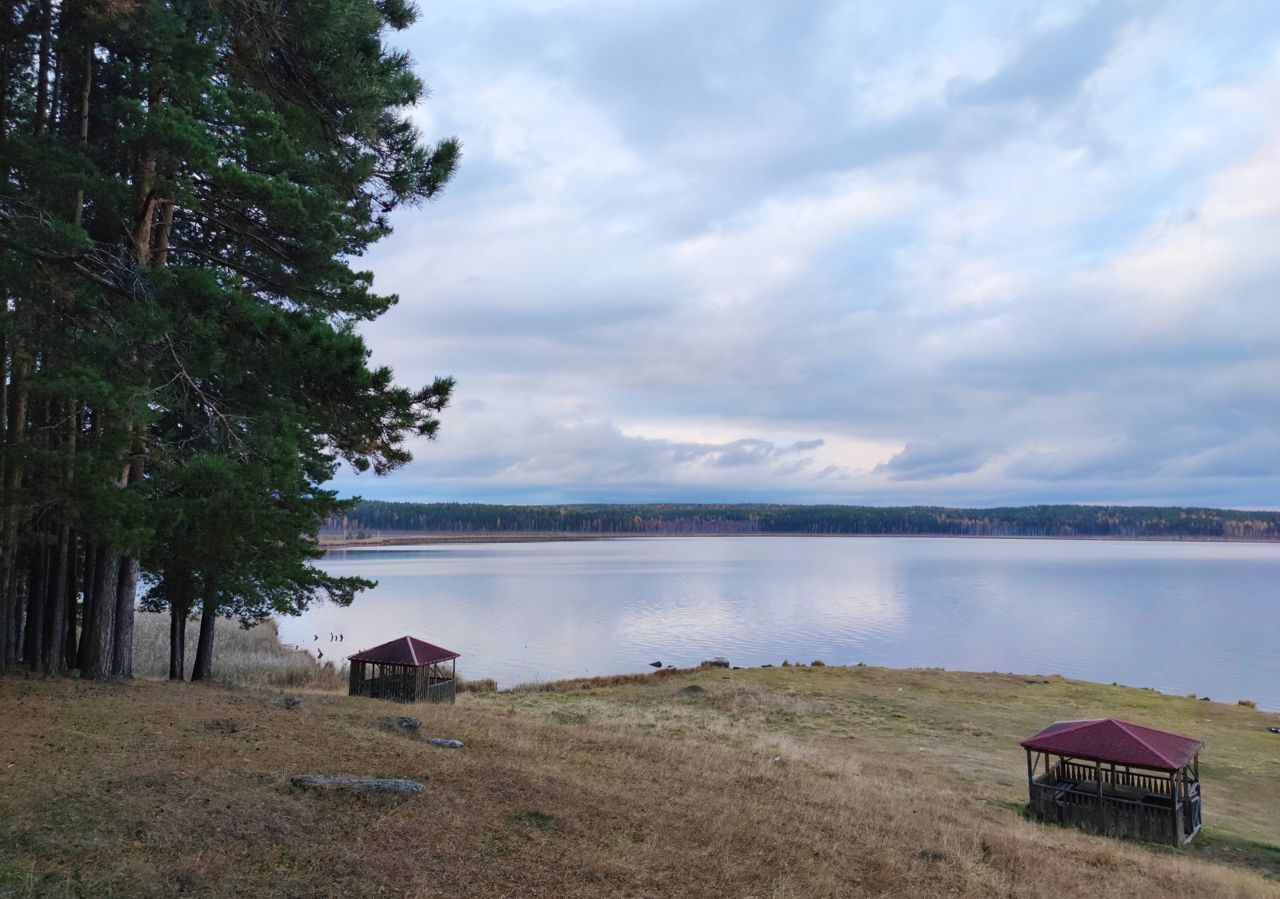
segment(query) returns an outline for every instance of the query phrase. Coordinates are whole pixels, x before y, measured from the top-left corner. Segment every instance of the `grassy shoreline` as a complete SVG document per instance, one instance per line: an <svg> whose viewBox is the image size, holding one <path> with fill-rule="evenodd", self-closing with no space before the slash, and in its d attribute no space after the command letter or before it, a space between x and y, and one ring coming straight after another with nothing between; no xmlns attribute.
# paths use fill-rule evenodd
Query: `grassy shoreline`
<svg viewBox="0 0 1280 899"><path fill-rule="evenodd" d="M346 697L330 681L286 688L304 701L286 709L279 688L165 683L104 684L12 676L0 679L0 896L509 896L860 896L1280 896L1280 737L1265 730L1280 717L1243 707L1051 677L863 667L797 666L783 669L703 670L558 682L524 690L460 695L457 706L406 706ZM1016 742L1051 720L1103 715L1128 718L1205 738L1203 762L1206 830L1184 851L1095 837L1024 820L1025 764ZM295 793L287 782L297 772L412 777L428 785L423 797L390 807ZM403 734L384 722L407 712L423 719L422 737ZM428 736L457 737L468 744L461 752L435 749Z"/></svg>

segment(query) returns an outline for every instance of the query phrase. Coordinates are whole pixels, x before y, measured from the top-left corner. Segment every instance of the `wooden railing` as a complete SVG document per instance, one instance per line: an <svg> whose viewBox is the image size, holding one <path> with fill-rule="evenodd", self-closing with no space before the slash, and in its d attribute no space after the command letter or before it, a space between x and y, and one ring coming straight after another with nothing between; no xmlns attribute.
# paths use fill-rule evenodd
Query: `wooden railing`
<svg viewBox="0 0 1280 899"><path fill-rule="evenodd" d="M1146 793L1170 796L1170 779L1165 776L1101 767L1069 761L1055 763L1047 774L1038 779L1037 783L1056 784L1064 781L1073 782L1091 781L1096 783L1100 775L1103 784L1136 789Z"/></svg>
<svg viewBox="0 0 1280 899"><path fill-rule="evenodd" d="M1038 783L1032 785L1031 805L1034 812L1043 819L1067 825L1140 839L1167 842L1173 840L1176 811L1168 799L1152 801L1141 801L1104 793L1101 798L1096 792L1074 789L1070 780L1052 784Z"/></svg>
<svg viewBox="0 0 1280 899"><path fill-rule="evenodd" d="M456 682L453 678L448 680L431 683L427 688L427 694L426 698L428 702L438 702L451 703L455 701Z"/></svg>

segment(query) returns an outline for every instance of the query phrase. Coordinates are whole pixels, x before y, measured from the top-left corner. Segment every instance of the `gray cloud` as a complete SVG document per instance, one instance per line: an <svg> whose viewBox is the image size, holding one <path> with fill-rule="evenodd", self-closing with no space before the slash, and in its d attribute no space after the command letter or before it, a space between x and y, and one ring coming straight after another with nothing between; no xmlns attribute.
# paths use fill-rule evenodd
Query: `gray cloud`
<svg viewBox="0 0 1280 899"><path fill-rule="evenodd" d="M807 452L824 446L823 439L798 441L785 445L758 438L744 438L722 443L682 441L628 435L611 423L598 421L556 422L538 419L522 423L514 433L490 434L489 451L453 454L430 446L426 452L435 454L434 478L463 479L488 478L605 485L633 481L658 481L678 470L693 478L715 476L715 470L753 469L756 476L780 473L791 474L809 468L813 463ZM480 432L493 425L482 420L473 429Z"/></svg>
<svg viewBox="0 0 1280 899"><path fill-rule="evenodd" d="M893 455L888 461L876 466L875 472L887 475L890 480L928 480L977 471L992 456L991 448L981 444L969 443L956 444L908 442L903 450Z"/></svg>
<svg viewBox="0 0 1280 899"><path fill-rule="evenodd" d="M992 75L975 83L953 83L950 87L950 99L960 104L986 105L1030 101L1047 104L1060 102L1075 95L1084 80L1102 64L1113 47L1120 31L1134 13L1134 4L1106 0L1093 4L1072 21L1030 35L1006 63Z"/></svg>

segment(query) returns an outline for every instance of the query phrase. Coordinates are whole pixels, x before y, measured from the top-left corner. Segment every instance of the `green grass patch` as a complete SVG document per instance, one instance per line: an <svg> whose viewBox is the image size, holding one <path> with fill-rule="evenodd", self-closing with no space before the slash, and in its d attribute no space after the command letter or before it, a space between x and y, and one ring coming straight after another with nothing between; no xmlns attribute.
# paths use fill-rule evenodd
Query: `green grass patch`
<svg viewBox="0 0 1280 899"><path fill-rule="evenodd" d="M1239 837L1206 826L1185 849L1189 854L1210 860L1250 868L1272 879L1280 881L1280 846L1271 843Z"/></svg>
<svg viewBox="0 0 1280 899"><path fill-rule="evenodd" d="M514 813L509 817L513 823L522 824L538 830L549 831L559 829L559 821L553 816L538 810L527 810Z"/></svg>

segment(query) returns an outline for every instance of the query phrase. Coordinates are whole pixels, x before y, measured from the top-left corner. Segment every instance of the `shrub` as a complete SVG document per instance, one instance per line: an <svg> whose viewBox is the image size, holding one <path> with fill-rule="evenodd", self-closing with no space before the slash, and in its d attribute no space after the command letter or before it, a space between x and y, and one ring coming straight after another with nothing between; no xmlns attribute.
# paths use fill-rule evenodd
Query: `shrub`
<svg viewBox="0 0 1280 899"><path fill-rule="evenodd" d="M498 688L496 680L492 678L470 679L466 679L457 675L457 681L456 688L458 692L485 693L496 693Z"/></svg>

